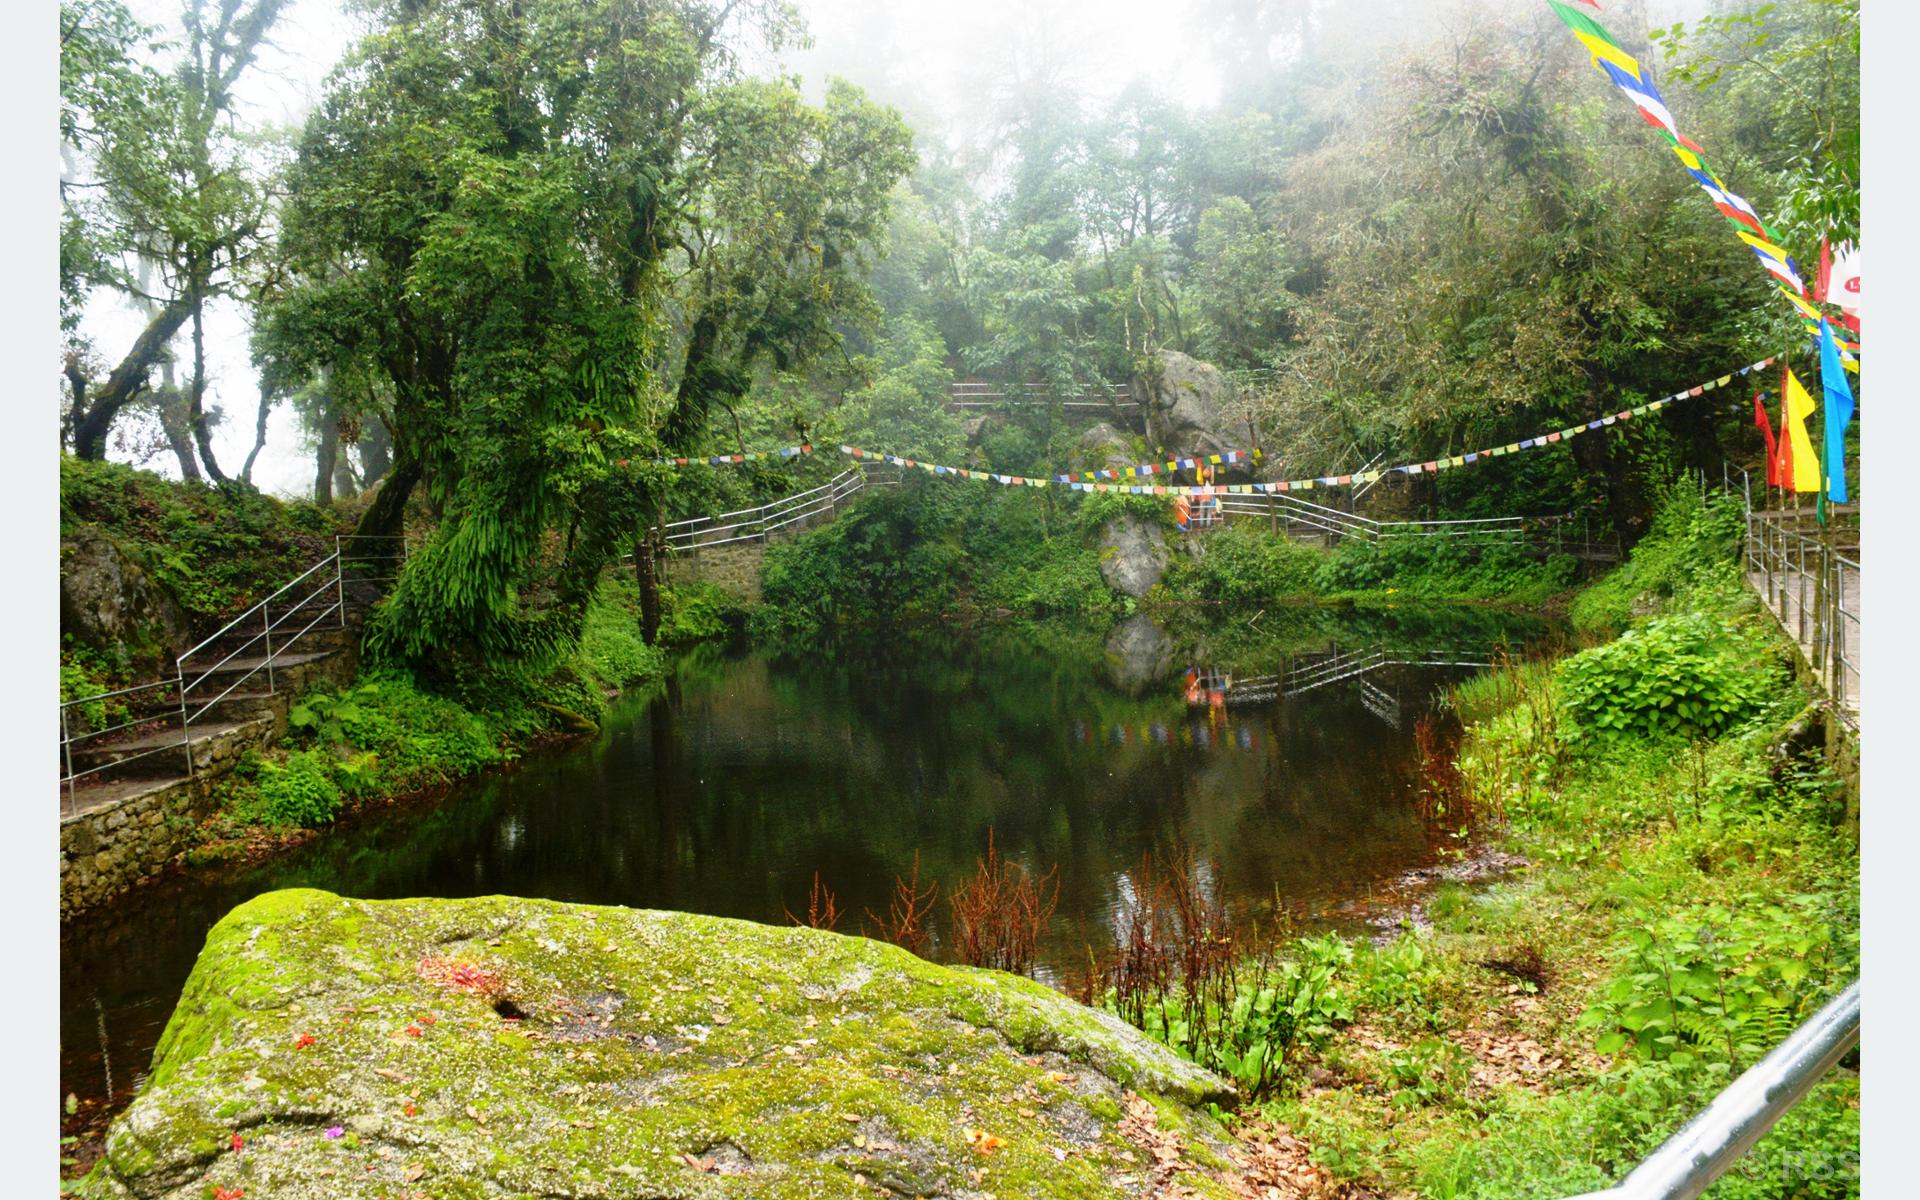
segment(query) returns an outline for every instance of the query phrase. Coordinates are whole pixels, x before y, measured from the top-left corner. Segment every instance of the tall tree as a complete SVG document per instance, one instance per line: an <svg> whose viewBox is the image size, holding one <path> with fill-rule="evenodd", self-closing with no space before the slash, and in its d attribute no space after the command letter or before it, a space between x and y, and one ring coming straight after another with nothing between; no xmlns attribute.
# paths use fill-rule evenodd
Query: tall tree
<svg viewBox="0 0 1920 1200"><path fill-rule="evenodd" d="M285 241L301 283L275 304L262 328L266 350L288 373L323 367L383 384L395 459L360 528L392 534L416 485L443 514L432 542L412 557L373 630L374 650L424 664L454 655L533 654L573 639L600 569L656 518L662 475L642 463L669 440L699 435L711 407L741 393L745 369L764 356L785 368L836 345L836 321L865 311L862 245L883 231L890 189L911 162L898 118L836 88L824 114L802 104L793 85L741 80L728 39L752 31L777 46L798 28L785 5L672 0L383 0L369 6L377 26L336 73L289 173Z"/></svg>
<svg viewBox="0 0 1920 1200"><path fill-rule="evenodd" d="M194 371L186 392L189 425L203 468L215 481L225 477L213 455L205 396L204 318L208 301L233 292L265 245L268 203L233 121L233 89L255 60L288 0L183 0L180 40L170 73L140 63L141 53L158 52L153 31L134 23L119 0L67 0L62 9L62 128L70 168L63 180L62 300L70 333L88 293L102 286L148 304L149 320L103 381L88 376L84 347L76 341L68 351L69 432L74 452L84 458L103 457L108 433L124 408L148 386L149 375L184 328L192 331ZM157 286L142 286L143 267Z"/></svg>

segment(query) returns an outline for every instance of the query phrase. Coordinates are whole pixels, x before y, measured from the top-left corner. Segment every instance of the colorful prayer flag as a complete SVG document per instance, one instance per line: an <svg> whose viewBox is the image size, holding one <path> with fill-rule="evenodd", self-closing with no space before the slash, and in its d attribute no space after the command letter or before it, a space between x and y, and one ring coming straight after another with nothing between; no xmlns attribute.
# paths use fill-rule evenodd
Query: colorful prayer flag
<svg viewBox="0 0 1920 1200"><path fill-rule="evenodd" d="M1819 460L1804 421L1816 411L1816 403L1790 370L1783 368L1784 373L1782 426L1784 449L1782 455L1781 486L1801 494L1820 491Z"/></svg>
<svg viewBox="0 0 1920 1200"><path fill-rule="evenodd" d="M1823 448L1826 457L1827 495L1833 503L1846 503L1848 499L1844 460L1844 440L1846 427L1851 421L1855 406L1829 323L1823 320L1821 324L1821 377L1826 400L1826 415Z"/></svg>
<svg viewBox="0 0 1920 1200"><path fill-rule="evenodd" d="M1780 473L1777 451L1776 437L1764 406L1762 393L1755 391L1754 398L1755 424L1762 432L1766 447L1766 479L1768 487L1776 487L1780 485Z"/></svg>

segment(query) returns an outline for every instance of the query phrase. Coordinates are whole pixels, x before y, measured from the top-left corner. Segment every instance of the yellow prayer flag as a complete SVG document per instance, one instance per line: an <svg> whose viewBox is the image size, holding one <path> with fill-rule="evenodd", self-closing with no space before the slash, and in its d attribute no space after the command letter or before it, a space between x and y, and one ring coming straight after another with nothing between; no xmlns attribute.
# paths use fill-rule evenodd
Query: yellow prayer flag
<svg viewBox="0 0 1920 1200"><path fill-rule="evenodd" d="M1783 441L1789 449L1783 458L1781 477L1785 486L1797 492L1818 492L1820 487L1820 474L1818 458L1805 425L1805 419L1816 411L1816 402L1789 369L1786 373L1788 399L1787 410L1783 415L1787 436Z"/></svg>

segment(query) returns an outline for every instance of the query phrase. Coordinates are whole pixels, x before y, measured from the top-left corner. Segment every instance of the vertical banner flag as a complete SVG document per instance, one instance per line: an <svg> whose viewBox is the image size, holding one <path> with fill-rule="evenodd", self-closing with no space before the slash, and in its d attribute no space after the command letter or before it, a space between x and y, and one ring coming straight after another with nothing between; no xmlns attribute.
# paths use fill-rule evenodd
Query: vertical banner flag
<svg viewBox="0 0 1920 1200"><path fill-rule="evenodd" d="M1755 425L1762 431L1766 447L1766 479L1768 487L1778 487L1781 482L1776 439L1763 402L1763 393L1756 391L1754 397Z"/></svg>
<svg viewBox="0 0 1920 1200"><path fill-rule="evenodd" d="M1679 132L1675 119L1658 90L1636 59L1618 44L1599 22L1559 0L1546 1L1589 53L1593 64L1629 99L1646 122L1660 132L1684 168L1771 275L1775 285L1800 314L1810 336L1817 336L1822 313L1810 298L1792 258L1773 241L1774 236L1750 204L1726 186L1704 160L1704 150ZM1857 371L1857 361L1844 346L1838 350L1842 363Z"/></svg>
<svg viewBox="0 0 1920 1200"><path fill-rule="evenodd" d="M1826 472L1828 483L1828 498L1835 503L1847 503L1848 497L1844 461L1844 440L1846 427L1850 423L1855 407L1851 390L1840 362L1830 325L1824 320L1821 325L1821 376L1826 402L1826 413L1823 446L1826 457Z"/></svg>
<svg viewBox="0 0 1920 1200"><path fill-rule="evenodd" d="M1817 493L1820 489L1819 459L1813 446L1805 422L1816 410L1815 401L1790 370L1786 370L1783 391L1783 427L1780 440L1787 445L1783 453L1781 486L1799 493Z"/></svg>

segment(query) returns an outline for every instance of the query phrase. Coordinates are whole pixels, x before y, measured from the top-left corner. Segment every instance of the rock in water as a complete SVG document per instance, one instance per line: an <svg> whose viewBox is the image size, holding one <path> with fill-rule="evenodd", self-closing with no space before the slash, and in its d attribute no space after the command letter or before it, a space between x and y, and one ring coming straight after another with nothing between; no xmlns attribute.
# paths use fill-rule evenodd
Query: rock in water
<svg viewBox="0 0 1920 1200"><path fill-rule="evenodd" d="M1168 677L1172 669L1173 644L1165 631L1147 614L1137 614L1116 624L1105 643L1109 677L1116 686L1131 695L1140 696Z"/></svg>
<svg viewBox="0 0 1920 1200"><path fill-rule="evenodd" d="M890 945L831 933L693 915L507 898L366 902L310 889L267 893L235 909L213 929L157 1050L150 1080L114 1126L81 1195L202 1200L220 1194L289 1200L354 1197L1139 1197L1175 1168L1163 1154L1171 1133L1180 1145L1178 1181L1223 1195L1211 1173L1233 1146L1197 1106L1231 1097L1229 1086L1119 1022L1020 976L930 964Z"/></svg>
<svg viewBox="0 0 1920 1200"><path fill-rule="evenodd" d="M1146 401L1146 422L1150 442L1174 454L1187 455L1220 453L1229 449L1246 448L1247 436L1244 430L1230 428L1221 408L1232 396L1232 384L1218 368L1173 350L1161 351L1156 379L1136 380L1133 385Z"/></svg>
<svg viewBox="0 0 1920 1200"><path fill-rule="evenodd" d="M1143 596L1163 576L1169 557L1163 530L1143 518L1129 514L1108 520L1101 528L1100 570L1108 585L1116 591L1137 598Z"/></svg>

